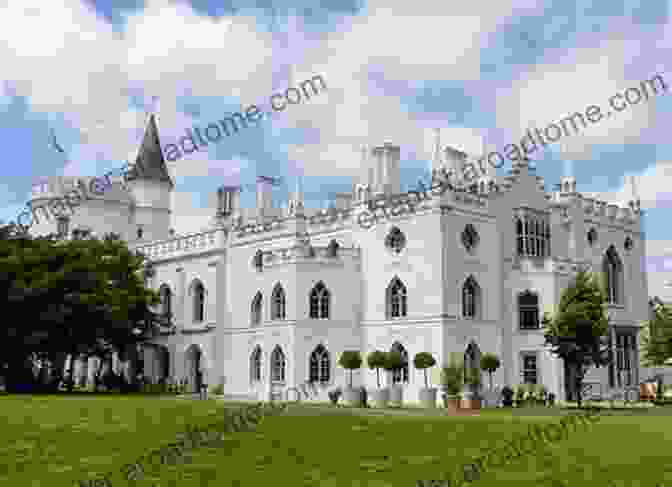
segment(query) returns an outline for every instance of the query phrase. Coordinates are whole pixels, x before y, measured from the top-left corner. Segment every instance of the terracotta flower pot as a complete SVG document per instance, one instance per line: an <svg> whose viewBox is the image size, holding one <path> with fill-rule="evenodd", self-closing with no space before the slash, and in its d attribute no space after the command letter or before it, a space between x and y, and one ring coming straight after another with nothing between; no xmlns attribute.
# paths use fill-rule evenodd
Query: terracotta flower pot
<svg viewBox="0 0 672 487"><path fill-rule="evenodd" d="M448 396L444 395L443 399L444 401L444 405L446 409L448 414L458 414L460 411L460 404L461 400L459 396Z"/></svg>

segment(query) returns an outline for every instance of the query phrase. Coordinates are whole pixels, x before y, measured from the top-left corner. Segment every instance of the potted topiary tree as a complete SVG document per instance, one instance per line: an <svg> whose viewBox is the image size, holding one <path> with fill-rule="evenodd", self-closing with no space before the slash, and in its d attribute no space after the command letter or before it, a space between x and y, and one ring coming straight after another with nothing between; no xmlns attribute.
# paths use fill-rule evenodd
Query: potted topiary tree
<svg viewBox="0 0 672 487"><path fill-rule="evenodd" d="M350 371L349 381L349 385L343 389L343 398L346 404L352 406L357 407L361 406L362 398L360 388L353 388L352 383L352 371L360 368L362 364L362 360L360 352L356 350L345 350L339 358L339 365L345 369Z"/></svg>
<svg viewBox="0 0 672 487"><path fill-rule="evenodd" d="M370 352L367 357L367 363L370 370L376 369L377 385L378 388L371 393L371 397L374 407L387 407L390 397L390 392L388 388L381 388L379 372L381 368L384 368L387 360L386 353L378 350Z"/></svg>
<svg viewBox="0 0 672 487"><path fill-rule="evenodd" d="M386 353L386 359L384 367L387 371L393 373L402 369L406 365L402 356L398 351L393 351ZM389 389L390 393L390 405L394 407L401 407L403 398L403 387L399 384L392 383Z"/></svg>
<svg viewBox="0 0 672 487"><path fill-rule="evenodd" d="M476 368L469 368L466 372L466 382L469 386L469 391L463 392L463 407L466 409L481 409L481 397L480 393L481 379L480 369Z"/></svg>
<svg viewBox="0 0 672 487"><path fill-rule="evenodd" d="M425 382L425 388L421 388L419 392L419 397L421 405L428 408L435 408L436 404L437 392L436 388L430 388L428 384L427 373L427 369L435 365L436 361L430 353L426 352L420 352L414 356L414 360L413 360L415 368L419 370L423 370Z"/></svg>
<svg viewBox="0 0 672 487"><path fill-rule="evenodd" d="M446 366L443 367L441 373L441 383L443 391L443 398L444 404L449 414L454 414L460 409L460 394L463 388L464 371L463 366L454 362Z"/></svg>
<svg viewBox="0 0 672 487"><path fill-rule="evenodd" d="M493 389L492 377L494 372L501 366L501 362L497 355L487 352L482 354L480 364L481 369L489 374L489 390L484 394L486 407L497 407L499 402L499 394L495 391Z"/></svg>

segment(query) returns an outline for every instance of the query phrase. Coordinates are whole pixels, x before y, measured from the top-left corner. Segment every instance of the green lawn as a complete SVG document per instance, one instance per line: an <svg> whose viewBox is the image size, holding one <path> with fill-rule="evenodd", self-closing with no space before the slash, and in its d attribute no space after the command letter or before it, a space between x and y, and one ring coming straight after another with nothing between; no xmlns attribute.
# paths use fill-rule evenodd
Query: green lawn
<svg viewBox="0 0 672 487"><path fill-rule="evenodd" d="M209 424L218 418L226 405L215 401L196 401L167 398L81 395L73 397L57 396L1 396L0 403L0 486L25 487L72 487L76 481L113 471L112 485L203 487L208 486L272 487L329 486L394 486L415 487L417 479L437 479L490 448L527 431L528 423L558 422L564 412L554 409L552 414L522 411L484 410L478 416L456 417L410 411L406 414L382 415L366 411L295 405L285 415L267 418L256 431L231 434L224 447L192 450L192 464L158 467L144 480L129 484L118 471L148 451L170 442L189 424ZM608 413L594 426L571 433L569 439L539 449L535 454L483 475L473 486L559 487L646 486L672 485L672 420L670 407L648 411Z"/></svg>

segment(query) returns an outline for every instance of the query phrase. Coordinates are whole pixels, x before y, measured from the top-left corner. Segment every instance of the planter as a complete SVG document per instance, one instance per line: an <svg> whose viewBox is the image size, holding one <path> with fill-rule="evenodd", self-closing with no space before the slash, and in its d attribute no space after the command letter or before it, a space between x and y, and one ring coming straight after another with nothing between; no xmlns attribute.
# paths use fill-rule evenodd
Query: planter
<svg viewBox="0 0 672 487"><path fill-rule="evenodd" d="M462 397L462 401L461 405L463 409L481 409L481 398L479 394L474 392L467 391L463 393Z"/></svg>
<svg viewBox="0 0 672 487"><path fill-rule="evenodd" d="M419 392L419 397L421 405L426 408L432 408L430 409L436 408L437 392L437 388L422 388Z"/></svg>
<svg viewBox="0 0 672 487"><path fill-rule="evenodd" d="M458 414L460 410L461 399L459 395L450 395L444 394L443 397L444 406L446 409L448 414Z"/></svg>
<svg viewBox="0 0 672 487"><path fill-rule="evenodd" d="M362 403L362 396L360 388L351 388L347 387L343 389L343 399L344 403L348 406L357 407L361 407Z"/></svg>
<svg viewBox="0 0 672 487"><path fill-rule="evenodd" d="M492 391L485 391L483 401L483 406L487 408L495 408L499 407L501 396L500 392Z"/></svg>
<svg viewBox="0 0 672 487"><path fill-rule="evenodd" d="M387 407L390 399L390 390L387 388L380 389L375 389L370 391L370 399L372 402L373 407L378 408L383 408Z"/></svg>
<svg viewBox="0 0 672 487"><path fill-rule="evenodd" d="M403 390L402 386L394 385L389 388L390 396L390 406L395 407L401 407L403 398Z"/></svg>
<svg viewBox="0 0 672 487"><path fill-rule="evenodd" d="M640 386L640 401L653 401L656 397L657 387L657 383L641 383Z"/></svg>

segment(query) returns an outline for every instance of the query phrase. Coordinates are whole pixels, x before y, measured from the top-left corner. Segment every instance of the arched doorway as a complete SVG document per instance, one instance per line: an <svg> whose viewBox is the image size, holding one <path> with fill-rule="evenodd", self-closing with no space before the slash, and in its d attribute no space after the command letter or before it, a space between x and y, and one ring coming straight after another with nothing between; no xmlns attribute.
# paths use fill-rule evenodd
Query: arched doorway
<svg viewBox="0 0 672 487"><path fill-rule="evenodd" d="M185 353L185 367L186 377L191 390L194 393L199 392L203 378L203 355L200 346L194 344L194 345L189 346Z"/></svg>
<svg viewBox="0 0 672 487"><path fill-rule="evenodd" d="M469 373L476 374L476 373L480 374L480 362L481 354L480 349L476 343L473 339L468 345L465 351L464 356L464 361L465 383L470 376ZM479 389L468 386L470 390Z"/></svg>

